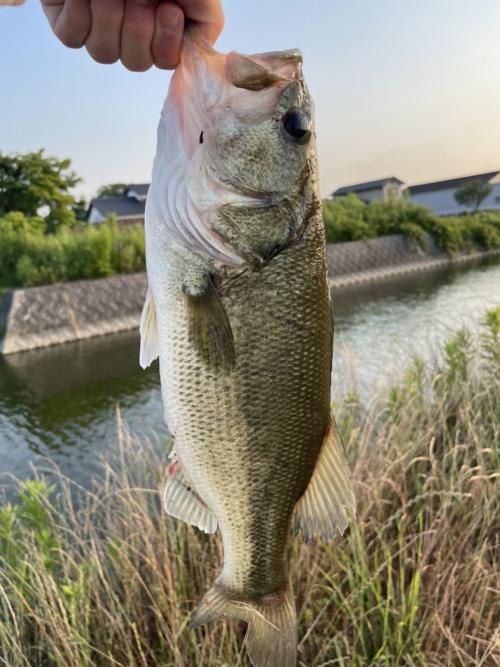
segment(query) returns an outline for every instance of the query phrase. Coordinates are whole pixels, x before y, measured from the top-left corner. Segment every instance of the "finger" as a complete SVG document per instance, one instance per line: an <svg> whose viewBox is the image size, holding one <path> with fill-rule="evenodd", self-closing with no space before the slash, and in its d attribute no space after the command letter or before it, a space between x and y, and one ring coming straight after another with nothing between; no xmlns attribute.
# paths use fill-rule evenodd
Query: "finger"
<svg viewBox="0 0 500 667"><path fill-rule="evenodd" d="M92 27L86 42L86 46L87 50L94 60L100 63L109 64L116 62L120 56L120 41L121 29L124 12L124 0L92 0L91 5Z"/></svg>
<svg viewBox="0 0 500 667"><path fill-rule="evenodd" d="M222 31L224 24L224 16L220 0L177 0L177 3L183 11L186 19L190 19L198 24L198 26L203 35L212 43L214 43Z"/></svg>
<svg viewBox="0 0 500 667"><path fill-rule="evenodd" d="M43 0L42 5L45 13L54 32L63 44L71 48L79 48L83 46L90 31L91 27L91 16L89 0L67 0L63 1L53 0Z"/></svg>
<svg viewBox="0 0 500 667"><path fill-rule="evenodd" d="M151 50L155 27L155 14L157 5L156 0L125 0L125 10L121 38L121 59L124 66L133 71L145 71L153 65L153 59Z"/></svg>
<svg viewBox="0 0 500 667"><path fill-rule="evenodd" d="M152 46L152 53L154 64L158 67L164 69L172 69L176 67L179 61L182 40L184 29L184 14L178 5L171 2L165 2L158 7L156 14L156 20L155 31Z"/></svg>

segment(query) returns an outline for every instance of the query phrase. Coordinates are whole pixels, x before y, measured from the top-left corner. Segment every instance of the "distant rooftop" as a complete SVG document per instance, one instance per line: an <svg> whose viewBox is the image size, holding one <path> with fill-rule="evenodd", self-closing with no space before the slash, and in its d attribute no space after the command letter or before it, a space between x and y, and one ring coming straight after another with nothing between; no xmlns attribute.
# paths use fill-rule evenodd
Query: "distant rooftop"
<svg viewBox="0 0 500 667"><path fill-rule="evenodd" d="M143 183L141 184L130 184L125 188L124 193L125 196L128 196L129 192L134 192L141 196L146 196L148 192L149 187L150 183Z"/></svg>
<svg viewBox="0 0 500 667"><path fill-rule="evenodd" d="M488 182L500 173L500 170L497 171L446 180L432 182L411 186L409 189L410 195L422 193L442 190L459 188L468 183L475 181Z"/></svg>
<svg viewBox="0 0 500 667"><path fill-rule="evenodd" d="M347 186L344 186L339 188L333 192L333 196L339 196L351 193L358 193L383 187L386 184L390 182L396 182L402 185L404 182L393 176L384 178L370 181Z"/></svg>
<svg viewBox="0 0 500 667"><path fill-rule="evenodd" d="M129 197L122 196L118 197L104 197L93 199L90 203L90 207L95 209L104 217L109 214L113 213L120 217L144 216L145 208L145 202Z"/></svg>

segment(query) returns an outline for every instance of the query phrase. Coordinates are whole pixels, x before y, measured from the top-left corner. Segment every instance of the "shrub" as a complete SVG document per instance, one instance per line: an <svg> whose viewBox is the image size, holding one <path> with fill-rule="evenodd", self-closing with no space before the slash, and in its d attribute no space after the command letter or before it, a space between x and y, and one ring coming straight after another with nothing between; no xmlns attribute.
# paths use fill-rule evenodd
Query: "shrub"
<svg viewBox="0 0 500 667"><path fill-rule="evenodd" d="M392 199L387 202L379 201L366 204L353 194L333 200L327 200L323 204L326 238L328 242L337 242L363 240L390 234L404 234L414 239L425 249L428 245L427 234L431 236L439 248L450 255L476 247L487 249L500 247L500 213L486 212L450 217L438 217L425 208L404 199Z"/></svg>
<svg viewBox="0 0 500 667"><path fill-rule="evenodd" d="M59 282L69 280L88 279L109 276L116 273L124 273L145 270L144 233L142 226L121 227L112 219L98 226L83 225L71 229L63 228L55 234L47 233L43 218L27 218L22 213L14 212L0 218L0 285L12 287L32 286Z"/></svg>

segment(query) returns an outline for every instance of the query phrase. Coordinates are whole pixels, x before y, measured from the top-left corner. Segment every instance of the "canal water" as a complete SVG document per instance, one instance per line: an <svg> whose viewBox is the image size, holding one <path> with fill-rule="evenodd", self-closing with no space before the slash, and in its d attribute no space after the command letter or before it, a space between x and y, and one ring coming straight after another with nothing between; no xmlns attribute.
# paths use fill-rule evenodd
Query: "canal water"
<svg viewBox="0 0 500 667"><path fill-rule="evenodd" d="M167 436L163 423L157 361L147 372L138 367L138 334L129 332L0 358L0 491L12 489L12 476L23 478L32 474L32 466L49 467L54 462L67 476L86 486L99 467L99 458L117 447L117 407L130 430L141 438L147 437L162 446ZM467 268L448 268L334 293L335 315L335 339L333 381L333 399L338 400L354 387L366 402L385 384L396 378L414 353L430 360L435 353L437 344L459 326L477 327L486 309L500 305L500 262L492 261Z"/></svg>

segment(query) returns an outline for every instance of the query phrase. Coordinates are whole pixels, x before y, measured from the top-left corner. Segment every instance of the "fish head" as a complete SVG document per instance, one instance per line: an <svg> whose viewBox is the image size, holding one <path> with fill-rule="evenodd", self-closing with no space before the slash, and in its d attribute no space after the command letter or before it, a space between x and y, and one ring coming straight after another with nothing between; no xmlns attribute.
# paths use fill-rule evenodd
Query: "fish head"
<svg viewBox="0 0 500 667"><path fill-rule="evenodd" d="M225 103L214 111L214 142L210 158L220 180L239 191L263 198L270 197L278 198L290 195L296 188L312 147L313 131L313 111L311 99L302 77L302 56L297 50L282 53L264 54L248 57L233 53L227 56L225 65L226 89Z"/></svg>
<svg viewBox="0 0 500 667"><path fill-rule="evenodd" d="M194 28L186 33L181 62L173 85L179 89L172 94L182 103L183 136L187 153L194 154L202 143L203 161L218 181L244 193L287 193L294 189L313 148L314 129L313 122L313 105L302 75L302 56L299 50L265 53L248 56L233 52L226 54L219 53L207 44Z"/></svg>
<svg viewBox="0 0 500 667"><path fill-rule="evenodd" d="M146 218L164 220L171 239L194 251L200 252L226 264L241 264L242 260L220 237L215 220L219 211L228 206L273 206L300 196L304 190L315 150L313 104L302 75L302 56L299 50L265 53L248 56L233 52L226 54L216 51L195 28L188 27L184 39L180 62L173 76L159 126L157 150Z"/></svg>

